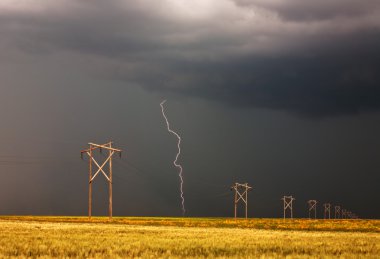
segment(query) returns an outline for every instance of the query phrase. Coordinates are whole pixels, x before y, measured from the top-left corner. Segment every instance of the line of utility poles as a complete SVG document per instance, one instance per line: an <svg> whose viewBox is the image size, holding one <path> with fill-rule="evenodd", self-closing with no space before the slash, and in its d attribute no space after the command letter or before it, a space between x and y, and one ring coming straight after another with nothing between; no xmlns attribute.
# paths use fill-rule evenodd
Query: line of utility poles
<svg viewBox="0 0 380 259"><path fill-rule="evenodd" d="M81 156L83 160L83 154L88 155L89 159L88 158L89 164L88 165L89 169L88 173L89 177L88 208L88 216L91 220L92 212L92 182L101 172L108 182L109 192L109 209L108 207L109 218L112 219L112 186L113 182L112 173L112 159L115 154L117 154L121 157L122 150L112 147L113 142L107 142L109 143L102 144L88 143L89 148L81 151ZM248 192L253 188L246 183L242 184L236 182L231 186L231 190L234 190L234 217L237 218L237 210L239 202L243 203L245 206L245 218L248 218ZM293 219L293 202L296 199L292 196L283 196L283 218L286 219L288 214L290 214L290 218ZM335 211L334 216L335 219L357 219L358 217L353 213L339 206L334 206ZM308 200L308 206L309 220L312 216L315 220L317 217L317 200ZM93 153L97 150L102 154L102 150L106 150L108 154L102 162L98 162L95 158ZM324 219L331 219L331 203L323 203L324 213ZM106 166L108 163L108 173ZM94 174L94 168L96 169Z"/></svg>
<svg viewBox="0 0 380 259"><path fill-rule="evenodd" d="M293 201L296 199L292 196L282 196L284 197L280 200L283 200L283 217L285 220L290 213L290 218L293 218ZM335 219L358 219L357 215L345 209L341 208L341 206L334 206L335 211L334 216ZM308 213L309 219L317 219L317 207L318 201L316 200L309 200L307 201L308 207ZM324 203L323 206L323 218L326 219L331 219L332 207L333 206L329 203Z"/></svg>

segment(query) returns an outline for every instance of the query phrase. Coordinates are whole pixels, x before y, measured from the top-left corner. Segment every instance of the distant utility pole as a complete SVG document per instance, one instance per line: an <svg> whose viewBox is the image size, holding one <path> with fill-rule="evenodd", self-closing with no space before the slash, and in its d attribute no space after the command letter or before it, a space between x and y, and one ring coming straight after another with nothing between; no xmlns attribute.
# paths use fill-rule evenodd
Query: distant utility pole
<svg viewBox="0 0 380 259"><path fill-rule="evenodd" d="M112 219L112 162L112 158L115 153L117 153L121 156L122 150L118 149L112 147L112 142L109 142L105 144L99 144L89 143L89 149L83 150L82 149L81 154L82 160L85 152L89 157L89 190L88 211L89 219L91 219L92 209L92 183L96 176L101 172L109 183L109 218ZM108 151L108 156L101 164L96 161L93 155L93 151L98 149L101 153L103 149ZM92 164L96 165L97 171L93 174ZM108 174L107 175L105 166L108 162L109 166Z"/></svg>
<svg viewBox="0 0 380 259"><path fill-rule="evenodd" d="M253 188L249 186L248 187L248 183L241 184L239 183L235 183L230 189L235 191L234 200L234 215L236 220L237 214L237 206L239 201L242 200L242 201L245 205L245 218L247 218L248 197L248 191Z"/></svg>
<svg viewBox="0 0 380 259"><path fill-rule="evenodd" d="M346 219L347 217L347 210L345 209L341 209L341 215L342 219Z"/></svg>
<svg viewBox="0 0 380 259"><path fill-rule="evenodd" d="M293 208L292 204L293 206L293 201L296 199L291 196L285 196L282 198L283 202L283 215L285 220L286 216L286 211L289 210L290 212L291 218L293 218L293 209L291 208Z"/></svg>
<svg viewBox="0 0 380 259"><path fill-rule="evenodd" d="M335 209L335 219L337 219L341 218L341 210L340 206L336 206L334 207Z"/></svg>
<svg viewBox="0 0 380 259"><path fill-rule="evenodd" d="M329 203L325 203L324 205L323 203L324 211L324 219L327 219L327 215L329 220L331 217L331 204Z"/></svg>
<svg viewBox="0 0 380 259"><path fill-rule="evenodd" d="M309 209L309 219L311 218L311 214L313 210L314 212L314 219L315 219L318 217L316 216L317 212L317 208L316 210L317 201L315 200L310 200L308 201Z"/></svg>

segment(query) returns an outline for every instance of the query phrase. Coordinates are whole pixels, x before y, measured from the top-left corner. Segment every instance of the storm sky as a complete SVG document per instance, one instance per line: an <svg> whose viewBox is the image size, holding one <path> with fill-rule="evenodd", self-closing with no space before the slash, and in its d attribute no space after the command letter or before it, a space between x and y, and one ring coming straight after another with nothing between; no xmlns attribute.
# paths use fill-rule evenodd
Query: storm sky
<svg viewBox="0 0 380 259"><path fill-rule="evenodd" d="M277 0L144 0L114 1L25 0L21 1L1 0L0 5L0 214L87 215L88 162L80 160L80 150L87 148L87 142L103 143L113 140L114 146L124 150L122 159L114 158L114 215L181 216L178 172L172 163L177 151L176 137L167 132L159 104L166 98L166 113L173 129L182 136L182 152L179 161L184 167L186 216L233 216L233 194L229 189L234 182L248 183L254 187L249 196L249 217L282 217L282 195L294 195L295 217L307 217L307 199L318 199L318 214L322 216L322 204L326 202L351 210L363 218L379 218L380 144L380 2L371 0L331 0L327 1ZM94 183L94 215L107 215L107 184L100 174Z"/></svg>

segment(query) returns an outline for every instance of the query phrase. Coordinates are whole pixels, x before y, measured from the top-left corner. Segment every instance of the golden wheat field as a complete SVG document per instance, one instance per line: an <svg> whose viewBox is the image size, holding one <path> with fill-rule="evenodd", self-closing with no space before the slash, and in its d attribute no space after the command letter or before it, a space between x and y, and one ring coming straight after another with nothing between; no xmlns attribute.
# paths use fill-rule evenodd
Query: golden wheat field
<svg viewBox="0 0 380 259"><path fill-rule="evenodd" d="M74 257L107 258L137 257L146 258L219 258L234 257L238 258L277 257L315 258L328 257L355 258L361 257L380 258L380 220L318 220L298 219L292 220L272 219L260 219L238 220L222 218L166 218L118 217L111 220L101 217L95 217L90 221L84 217L40 217L2 216L0 220L0 257L12 257L17 258L34 257Z"/></svg>

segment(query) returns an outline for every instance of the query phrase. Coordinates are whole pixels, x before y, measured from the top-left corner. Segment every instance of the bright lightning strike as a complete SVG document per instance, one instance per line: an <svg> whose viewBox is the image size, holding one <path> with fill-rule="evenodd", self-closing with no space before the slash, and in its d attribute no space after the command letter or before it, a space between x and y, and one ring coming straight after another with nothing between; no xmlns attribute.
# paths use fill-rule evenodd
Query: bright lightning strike
<svg viewBox="0 0 380 259"><path fill-rule="evenodd" d="M175 167L179 168L180 186L180 190L182 202L182 210L183 216L185 213L185 207L184 202L185 202L184 198L183 187L183 173L182 175L183 169L181 165L177 163L178 158L181 152L180 144L181 142L181 138L177 133L170 129L170 126L167 118L164 111L164 106L163 106L166 101L167 100L165 100L160 103L162 114L166 122L167 128L168 131L176 136L178 140L177 144L178 150L176 157L173 163Z"/></svg>

